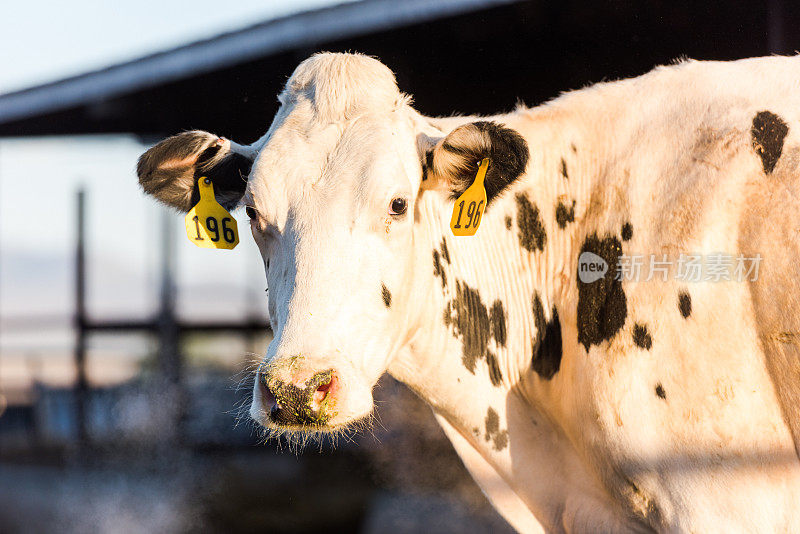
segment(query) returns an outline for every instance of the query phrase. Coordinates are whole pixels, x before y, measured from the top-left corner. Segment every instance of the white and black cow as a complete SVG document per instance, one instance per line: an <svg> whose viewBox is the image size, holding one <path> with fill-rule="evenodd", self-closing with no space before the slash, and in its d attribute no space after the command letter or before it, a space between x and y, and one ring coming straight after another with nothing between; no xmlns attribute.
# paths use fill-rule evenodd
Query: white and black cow
<svg viewBox="0 0 800 534"><path fill-rule="evenodd" d="M281 107L264 137L246 148L202 131L190 131L162 141L141 157L138 170L143 189L160 200L185 212L197 199L197 177L210 174L223 205L245 204L268 274L270 319L275 337L258 372L251 415L271 429L335 431L368 417L373 408L371 389L387 370L428 402L461 458L494 505L516 529L526 532L800 532L800 57L772 57L729 62L683 61L634 79L602 84L567 94L543 106L490 117L429 118L416 112L383 63L358 54L317 54L299 65L279 97ZM743 254L762 257L757 280L687 281L676 277L626 278L611 267L595 281L579 277L579 257L589 251L610 267L635 254ZM475 237L453 237L449 225L455 198L471 184L480 159L491 159L486 181L488 207Z"/></svg>

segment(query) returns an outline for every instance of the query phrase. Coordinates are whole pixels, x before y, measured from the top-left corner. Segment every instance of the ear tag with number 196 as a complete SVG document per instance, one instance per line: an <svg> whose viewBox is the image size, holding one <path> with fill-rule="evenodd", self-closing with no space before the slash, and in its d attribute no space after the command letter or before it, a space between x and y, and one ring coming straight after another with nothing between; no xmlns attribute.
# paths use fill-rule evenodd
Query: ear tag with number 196
<svg viewBox="0 0 800 534"><path fill-rule="evenodd" d="M237 220L231 216L229 212L216 201L212 180L206 177L201 177L198 181L200 200L185 216L185 225L188 239L196 245L203 248L232 249L239 243Z"/></svg>
<svg viewBox="0 0 800 534"><path fill-rule="evenodd" d="M489 158L484 158L480 163L475 179L471 186L459 196L455 203L451 219L450 225L453 235L458 236L473 236L476 232L480 224L486 205L487 197L484 185L484 180L489 164Z"/></svg>

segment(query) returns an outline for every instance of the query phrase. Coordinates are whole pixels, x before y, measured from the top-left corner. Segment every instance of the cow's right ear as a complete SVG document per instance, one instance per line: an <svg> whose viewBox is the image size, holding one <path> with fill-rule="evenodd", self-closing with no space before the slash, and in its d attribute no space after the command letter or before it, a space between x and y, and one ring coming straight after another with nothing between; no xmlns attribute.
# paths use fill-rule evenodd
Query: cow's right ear
<svg viewBox="0 0 800 534"><path fill-rule="evenodd" d="M207 176L212 180L217 201L228 210L233 209L241 199L245 191L248 177L256 151L203 131L195 130L169 137L152 147L139 158L137 169L140 184L144 191L165 204L185 212L189 211L199 200L199 191L197 182L200 177Z"/></svg>

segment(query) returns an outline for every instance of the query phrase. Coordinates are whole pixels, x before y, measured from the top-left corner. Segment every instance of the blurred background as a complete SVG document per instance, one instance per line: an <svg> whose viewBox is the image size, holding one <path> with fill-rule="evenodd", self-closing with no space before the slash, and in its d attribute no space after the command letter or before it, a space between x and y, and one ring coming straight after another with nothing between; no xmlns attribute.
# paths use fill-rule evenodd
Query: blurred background
<svg viewBox="0 0 800 534"><path fill-rule="evenodd" d="M270 342L263 268L243 213L236 213L243 240L233 253L199 249L183 238L183 218L160 207L139 191L134 170L138 156L160 138L195 127L248 144L264 134L277 108L276 95L296 65L315 51L358 51L378 57L396 73L400 89L413 95L417 110L430 115L504 112L520 102L531 106L590 83L638 75L677 58L730 59L795 51L800 8L781 0L596 2L483 0L266 0L172 2L168 0L40 2L1 3L0 30L0 532L309 532L321 529L355 532L503 532L509 530L471 481L422 401L386 376L376 391L378 425L345 441L309 445L299 453L280 440L265 441L241 413L249 401L248 371Z"/></svg>

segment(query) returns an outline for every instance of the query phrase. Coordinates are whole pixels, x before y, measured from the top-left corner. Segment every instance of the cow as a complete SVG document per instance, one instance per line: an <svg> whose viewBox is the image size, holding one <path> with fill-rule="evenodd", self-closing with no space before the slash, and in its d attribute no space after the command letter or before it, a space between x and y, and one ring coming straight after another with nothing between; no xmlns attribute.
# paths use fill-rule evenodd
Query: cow
<svg viewBox="0 0 800 534"><path fill-rule="evenodd" d="M520 532L800 532L800 72L800 56L755 58L728 62L682 60L633 79L603 83L564 94L543 105L492 116L427 117L416 111L387 66L360 54L319 53L299 64L278 97L280 107L264 137L243 146L203 131L187 131L158 143L139 158L138 177L145 192L183 212L197 201L198 177L211 177L218 201L229 209L244 205L267 271L269 319L275 335L256 374L250 416L269 430L290 433L343 431L371 416L373 385L387 371L427 402L464 464L497 510ZM481 160L490 159L485 178L486 208L476 235L455 237L449 225L456 200L473 182ZM709 260L726 257L752 260L744 279ZM639 254L656 256L646 276L624 271ZM680 276L682 259L700 256L703 277Z"/></svg>

